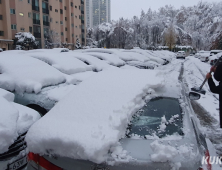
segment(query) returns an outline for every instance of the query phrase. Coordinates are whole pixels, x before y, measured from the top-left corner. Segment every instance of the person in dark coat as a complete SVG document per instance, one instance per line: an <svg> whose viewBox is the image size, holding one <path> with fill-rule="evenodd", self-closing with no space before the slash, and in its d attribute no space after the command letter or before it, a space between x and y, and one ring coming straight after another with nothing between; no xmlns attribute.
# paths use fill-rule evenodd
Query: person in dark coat
<svg viewBox="0 0 222 170"><path fill-rule="evenodd" d="M206 77L208 80L208 82L211 92L218 94L219 94L219 108L220 114L219 112L220 116L220 128L222 128L222 81L221 83L222 79L222 64L218 65L217 67L213 67L211 68L211 72L214 72L214 76L215 80L216 80L220 83L218 84L220 85L216 86L212 78L212 76L209 72L206 76Z"/></svg>

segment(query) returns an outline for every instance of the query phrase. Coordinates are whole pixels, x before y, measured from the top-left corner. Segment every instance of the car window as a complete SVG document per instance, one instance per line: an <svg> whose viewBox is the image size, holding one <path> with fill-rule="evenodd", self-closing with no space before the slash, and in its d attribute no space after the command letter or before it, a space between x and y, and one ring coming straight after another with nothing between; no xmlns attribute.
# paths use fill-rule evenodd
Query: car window
<svg viewBox="0 0 222 170"><path fill-rule="evenodd" d="M126 137L130 137L133 135L137 135L145 137L147 135L152 135L154 134L161 138L166 136L167 135L171 135L175 133L177 133L181 135L183 135L182 126L182 111L178 100L173 98L159 97L148 101L145 106L135 114L127 130Z"/></svg>

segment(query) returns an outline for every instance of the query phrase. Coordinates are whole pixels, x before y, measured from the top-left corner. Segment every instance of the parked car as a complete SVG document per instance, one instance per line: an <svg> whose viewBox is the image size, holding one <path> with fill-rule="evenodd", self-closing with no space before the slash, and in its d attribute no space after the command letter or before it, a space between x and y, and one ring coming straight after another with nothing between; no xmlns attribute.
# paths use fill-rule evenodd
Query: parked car
<svg viewBox="0 0 222 170"><path fill-rule="evenodd" d="M2 89L0 89L0 112L1 116L0 125L0 161L0 169L3 170L20 170L25 167L26 167L27 163L27 154L28 152L26 143L24 139L28 129L29 129L31 125L37 121L40 117L39 113L31 109L13 102L15 96L11 93Z"/></svg>
<svg viewBox="0 0 222 170"><path fill-rule="evenodd" d="M211 50L210 52L210 56L212 56L222 52L222 50Z"/></svg>
<svg viewBox="0 0 222 170"><path fill-rule="evenodd" d="M184 51L178 51L176 55L177 60L179 58L185 59L186 55Z"/></svg>
<svg viewBox="0 0 222 170"><path fill-rule="evenodd" d="M221 53L218 53L209 57L209 59L210 65L214 65L217 61L222 55L222 51Z"/></svg>
<svg viewBox="0 0 222 170"><path fill-rule="evenodd" d="M28 56L27 52L23 51L19 53L16 51L8 51L3 53L0 58L0 68L1 72L0 77L0 88L7 90L15 94L15 102L34 109L43 115L47 113L59 100L71 91L75 86L71 84L67 84L68 79L67 76L68 76L42 61L38 59Z"/></svg>
<svg viewBox="0 0 222 170"><path fill-rule="evenodd" d="M27 143L30 150L28 168L30 170L38 170L42 169L51 170L73 170L73 168L82 170L89 169L97 170L101 169L108 170L133 170L137 169L144 170L150 169L169 170L179 162L180 169L187 170L197 170L202 169L202 156L209 154L205 139L195 122L194 115L190 102L185 94L177 95L176 91L181 89L179 86L169 87L166 84L162 87L162 79L156 79L157 70L147 70L134 69L122 71L111 70L100 73L95 77L80 85L78 89L74 91L61 102L60 102L48 113L47 117L43 117L36 125L31 128L27 135ZM199 94L190 93L190 98L195 99L201 98ZM63 125L56 129L55 123ZM128 105L124 102L131 101ZM170 161L176 161L175 165ZM152 97L153 92L155 96Z"/></svg>
<svg viewBox="0 0 222 170"><path fill-rule="evenodd" d="M4 49L0 48L0 52L3 52L3 50Z"/></svg>
<svg viewBox="0 0 222 170"><path fill-rule="evenodd" d="M208 62L209 61L210 51L199 51L197 58L198 58L203 62Z"/></svg>

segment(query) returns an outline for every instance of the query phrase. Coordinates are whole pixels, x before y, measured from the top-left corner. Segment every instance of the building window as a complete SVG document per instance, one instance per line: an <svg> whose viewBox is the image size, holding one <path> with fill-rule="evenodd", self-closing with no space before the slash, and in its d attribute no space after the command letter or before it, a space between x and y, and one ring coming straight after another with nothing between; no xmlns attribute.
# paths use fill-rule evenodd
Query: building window
<svg viewBox="0 0 222 170"><path fill-rule="evenodd" d="M31 1L32 0L27 0L30 5Z"/></svg>
<svg viewBox="0 0 222 170"><path fill-rule="evenodd" d="M72 37L74 37L74 34L72 34Z"/></svg>
<svg viewBox="0 0 222 170"><path fill-rule="evenodd" d="M60 14L63 14L63 10L61 8L60 10Z"/></svg>
<svg viewBox="0 0 222 170"><path fill-rule="evenodd" d="M60 24L63 25L63 21L60 21Z"/></svg>
<svg viewBox="0 0 222 170"><path fill-rule="evenodd" d="M60 0L58 1L62 3L62 0Z"/></svg>
<svg viewBox="0 0 222 170"><path fill-rule="evenodd" d="M80 5L79 7L79 11L81 9Z"/></svg>
<svg viewBox="0 0 222 170"><path fill-rule="evenodd" d="M71 6L73 7L73 2L71 2Z"/></svg>
<svg viewBox="0 0 222 170"><path fill-rule="evenodd" d="M65 11L67 9L65 5L64 8Z"/></svg>
<svg viewBox="0 0 222 170"><path fill-rule="evenodd" d="M52 11L52 6L50 6L50 11Z"/></svg>
<svg viewBox="0 0 222 170"><path fill-rule="evenodd" d="M67 43L68 42L68 38L66 38Z"/></svg>
<svg viewBox="0 0 222 170"><path fill-rule="evenodd" d="M15 14L15 9L10 9L10 14Z"/></svg>
<svg viewBox="0 0 222 170"><path fill-rule="evenodd" d="M65 31L67 31L67 27L66 26Z"/></svg>
<svg viewBox="0 0 222 170"><path fill-rule="evenodd" d="M72 27L74 27L74 24L72 24Z"/></svg>
<svg viewBox="0 0 222 170"><path fill-rule="evenodd" d="M4 31L0 31L0 36L4 36Z"/></svg>
<svg viewBox="0 0 222 170"><path fill-rule="evenodd" d="M16 30L16 25L15 24L11 24L11 29Z"/></svg>
<svg viewBox="0 0 222 170"><path fill-rule="evenodd" d="M58 21L55 22L58 23Z"/></svg>
<svg viewBox="0 0 222 170"><path fill-rule="evenodd" d="M65 17L65 21L67 21L67 17Z"/></svg>
<svg viewBox="0 0 222 170"><path fill-rule="evenodd" d="M32 13L29 12L28 15L29 19L30 18L32 17Z"/></svg>
<svg viewBox="0 0 222 170"><path fill-rule="evenodd" d="M74 7L77 8L77 6Z"/></svg>
<svg viewBox="0 0 222 170"><path fill-rule="evenodd" d="M1 4L1 0L0 0L0 4Z"/></svg>
<svg viewBox="0 0 222 170"><path fill-rule="evenodd" d="M64 35L62 31L61 34L62 37Z"/></svg>
<svg viewBox="0 0 222 170"><path fill-rule="evenodd" d="M3 15L0 15L0 20L3 20Z"/></svg>
<svg viewBox="0 0 222 170"><path fill-rule="evenodd" d="M77 18L77 16L74 17Z"/></svg>
<svg viewBox="0 0 222 170"><path fill-rule="evenodd" d="M76 26L75 26L76 28L78 27Z"/></svg>
<svg viewBox="0 0 222 170"><path fill-rule="evenodd" d="M71 13L72 18L73 17L73 13Z"/></svg>
<svg viewBox="0 0 222 170"><path fill-rule="evenodd" d="M53 22L53 20L54 19L50 18L50 22Z"/></svg>
<svg viewBox="0 0 222 170"><path fill-rule="evenodd" d="M81 19L81 15L79 15L79 19Z"/></svg>
<svg viewBox="0 0 222 170"><path fill-rule="evenodd" d="M19 13L20 16L24 16L24 14L23 13Z"/></svg>
<svg viewBox="0 0 222 170"><path fill-rule="evenodd" d="M55 12L58 12L57 8L56 10L55 8Z"/></svg>
<svg viewBox="0 0 222 170"><path fill-rule="evenodd" d="M29 27L29 32L32 33L32 27Z"/></svg>
<svg viewBox="0 0 222 170"><path fill-rule="evenodd" d="M22 28L19 30L24 31L25 31L25 28Z"/></svg>

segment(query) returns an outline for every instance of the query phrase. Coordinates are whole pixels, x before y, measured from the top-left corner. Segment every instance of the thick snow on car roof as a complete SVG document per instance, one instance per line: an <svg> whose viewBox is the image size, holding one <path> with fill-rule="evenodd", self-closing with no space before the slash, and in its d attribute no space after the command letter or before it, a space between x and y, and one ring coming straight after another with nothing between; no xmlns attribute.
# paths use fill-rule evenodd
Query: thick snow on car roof
<svg viewBox="0 0 222 170"><path fill-rule="evenodd" d="M2 89L0 89L0 112L1 116L0 123L0 154L6 152L11 144L12 144L19 134L26 132L31 125L40 118L40 115L35 111L29 108L27 108L21 105L13 103L11 100L13 99L14 101L14 94L11 93Z"/></svg>
<svg viewBox="0 0 222 170"><path fill-rule="evenodd" d="M15 91L19 93L28 92L33 92L37 93L40 92L42 87L51 85L55 85L66 81L66 80L65 76L61 72L45 63L37 59L30 57L26 56L24 52L19 54L8 52L4 52L6 53L1 54L0 59L0 87L7 90L11 91Z"/></svg>
<svg viewBox="0 0 222 170"><path fill-rule="evenodd" d="M109 68L116 68L116 67L109 65L106 61L102 60L99 59L90 55L84 53L74 52L73 51L74 56L82 61L83 61L89 64L90 65L92 65L94 70L99 71Z"/></svg>
<svg viewBox="0 0 222 170"><path fill-rule="evenodd" d="M160 88L163 84L164 79L156 76L158 72L154 70L124 69L113 69L100 72L78 85L70 94L57 103L57 105L35 124L30 129L26 136L26 139L28 147L31 152L42 154L51 154L78 159L89 160L98 163L105 161L108 155L109 149L113 146L118 143L119 139L124 136L126 128L133 114L141 108L146 103L142 100L147 95L153 98L153 89Z"/></svg>
<svg viewBox="0 0 222 170"><path fill-rule="evenodd" d="M39 59L47 63L53 67L66 74L74 74L80 72L88 71L92 70L92 67L85 64L85 63L74 57L72 52L58 52L58 50L46 50L38 53L34 52L32 53L29 52L29 56Z"/></svg>
<svg viewBox="0 0 222 170"><path fill-rule="evenodd" d="M115 66L121 66L125 65L125 62L119 58L119 57L114 54L103 53L95 52L85 52L85 53L93 56L103 60L107 61L108 64Z"/></svg>

